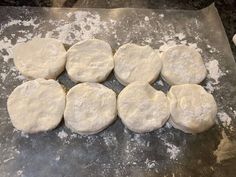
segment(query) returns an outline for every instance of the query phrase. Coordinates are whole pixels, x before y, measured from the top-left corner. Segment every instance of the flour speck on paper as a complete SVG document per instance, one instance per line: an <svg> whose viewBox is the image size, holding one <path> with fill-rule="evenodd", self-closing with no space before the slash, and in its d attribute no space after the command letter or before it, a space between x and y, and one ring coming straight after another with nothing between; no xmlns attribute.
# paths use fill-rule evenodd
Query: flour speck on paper
<svg viewBox="0 0 236 177"><path fill-rule="evenodd" d="M223 127L224 127L232 131L233 129L232 123L232 119L227 113L223 112L218 112L217 114L221 123L222 123Z"/></svg>
<svg viewBox="0 0 236 177"><path fill-rule="evenodd" d="M64 139L68 137L68 134L63 130L59 132L57 136L61 139Z"/></svg>
<svg viewBox="0 0 236 177"><path fill-rule="evenodd" d="M180 153L180 149L176 146L172 144L168 143L165 143L167 147L167 153L171 154L170 155L170 159L174 159L173 160L177 159L178 154Z"/></svg>
<svg viewBox="0 0 236 177"><path fill-rule="evenodd" d="M223 73L219 67L219 62L216 60L212 60L206 63L206 67L208 71L208 73L209 73L207 77L210 79L213 79L213 84L219 84L219 78L225 75L225 73Z"/></svg>
<svg viewBox="0 0 236 177"><path fill-rule="evenodd" d="M150 160L147 158L145 162L146 165L148 169L151 169L157 166L159 164L154 160Z"/></svg>

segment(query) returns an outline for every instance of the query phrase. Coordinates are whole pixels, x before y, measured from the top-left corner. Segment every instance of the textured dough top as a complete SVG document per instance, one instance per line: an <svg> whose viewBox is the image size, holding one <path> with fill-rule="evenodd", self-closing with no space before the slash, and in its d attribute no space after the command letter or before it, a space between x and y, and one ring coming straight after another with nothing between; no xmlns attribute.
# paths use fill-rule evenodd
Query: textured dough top
<svg viewBox="0 0 236 177"><path fill-rule="evenodd" d="M115 69L114 69L117 79L124 85L137 81L142 81L151 83L155 81L159 74L162 66L162 63L160 58L158 52L157 52L149 46L141 46L134 44L125 44L118 49L114 56L115 64Z"/></svg>
<svg viewBox="0 0 236 177"><path fill-rule="evenodd" d="M192 48L191 47L182 45L178 45L170 48L162 54L161 58L162 58L163 65L161 73L163 79L171 85L184 84L195 84L199 83L204 80L205 76L206 78L207 71L201 56L197 51Z"/></svg>
<svg viewBox="0 0 236 177"><path fill-rule="evenodd" d="M22 131L30 133L34 133L38 132L45 131L55 128L60 122L62 118L64 110L65 104L65 93L63 89L59 83L53 80L37 79L36 80L28 81L17 87L14 90L9 97L7 103L7 107L13 126Z"/></svg>
<svg viewBox="0 0 236 177"><path fill-rule="evenodd" d="M181 127L181 129L188 133L196 133L201 132L211 127L215 123L215 119L217 111L217 106L213 96L207 92L205 90L202 86L195 84L186 84L180 85L172 86L170 90L167 95L170 103L171 119L175 125Z"/></svg>
<svg viewBox="0 0 236 177"><path fill-rule="evenodd" d="M14 56L14 63L18 70L24 75L29 78L33 78L33 79L37 78L54 79L64 70L66 59L66 51L62 43L59 41L55 39L47 38L35 38L25 43L21 43L16 45L13 50Z"/></svg>
<svg viewBox="0 0 236 177"><path fill-rule="evenodd" d="M146 82L138 81L130 84L122 90L118 96L118 102L117 100L118 108L118 114L124 124L132 131L140 133L152 131L158 128L162 127L169 117L170 113L169 108L169 103L167 98L163 92L156 90Z"/></svg>
<svg viewBox="0 0 236 177"><path fill-rule="evenodd" d="M75 44L68 50L67 54L67 58L66 69L71 80L75 82L101 82L105 80L114 67L114 64L112 50L110 46L107 42L101 40L95 39L88 39L90 40L83 41Z"/></svg>
<svg viewBox="0 0 236 177"><path fill-rule="evenodd" d="M81 83L71 88L67 94L67 99L66 108L64 113L64 117L66 126L72 130L81 134L93 134L101 131L107 127L111 123L115 120L117 111L116 106L116 96L115 92L101 84L95 83Z"/></svg>

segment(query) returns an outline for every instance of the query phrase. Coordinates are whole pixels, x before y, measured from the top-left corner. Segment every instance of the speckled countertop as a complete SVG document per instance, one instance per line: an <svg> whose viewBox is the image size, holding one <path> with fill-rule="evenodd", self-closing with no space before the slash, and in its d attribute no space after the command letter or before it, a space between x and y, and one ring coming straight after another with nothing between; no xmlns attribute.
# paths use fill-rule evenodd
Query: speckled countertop
<svg viewBox="0 0 236 177"><path fill-rule="evenodd" d="M176 0L30 0L32 1L24 0L19 1L17 0L2 0L0 3L1 6L27 6L50 7L69 7L92 8L117 8L126 7L141 8L174 9L200 9L206 7L215 1L215 5L218 10L227 34L235 59L236 57L236 48L233 43L232 40L233 35L236 33L236 1L234 0Z"/></svg>

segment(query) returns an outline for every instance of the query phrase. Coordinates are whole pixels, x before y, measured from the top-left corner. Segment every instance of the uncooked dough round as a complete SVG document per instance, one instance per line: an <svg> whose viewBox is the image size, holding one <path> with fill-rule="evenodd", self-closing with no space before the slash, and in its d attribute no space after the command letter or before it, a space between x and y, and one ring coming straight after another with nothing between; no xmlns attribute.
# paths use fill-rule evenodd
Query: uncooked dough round
<svg viewBox="0 0 236 177"><path fill-rule="evenodd" d="M13 50L14 56L14 63L17 69L24 75L29 78L33 79L37 78L54 79L64 70L66 59L66 51L62 43L59 41L55 39L47 38L35 38L25 43L21 43L16 45Z"/></svg>
<svg viewBox="0 0 236 177"><path fill-rule="evenodd" d="M160 72L162 65L162 63L158 53L149 46L139 46L135 44L125 44L118 49L114 56L115 64L115 70L114 68L116 78L120 83L124 85L128 85L130 83L137 81L142 81L151 83L155 81L157 78Z"/></svg>
<svg viewBox="0 0 236 177"><path fill-rule="evenodd" d="M162 68L161 75L165 81L171 85L188 84L195 84L199 83L204 80L205 76L206 78L207 71L202 58L200 54L194 49L188 46L180 45L169 48L167 51L163 52L162 56L161 56L163 64Z"/></svg>
<svg viewBox="0 0 236 177"><path fill-rule="evenodd" d="M236 34L234 34L233 39L232 39L236 47Z"/></svg>
<svg viewBox="0 0 236 177"><path fill-rule="evenodd" d="M113 57L112 50L110 46L107 42L101 40L95 39L90 39L85 41L77 43L70 48L67 53L67 59L66 68L68 75L72 81L76 82L100 82L104 81L112 70L114 66L114 62Z"/></svg>
<svg viewBox="0 0 236 177"><path fill-rule="evenodd" d="M164 123L168 120L170 114L169 107L169 103L167 98L163 92L155 90L152 86L145 82L137 81L130 84L122 90L118 96L117 106L118 114L122 121L127 127L129 129L135 132L140 133L149 132L162 127Z"/></svg>
<svg viewBox="0 0 236 177"><path fill-rule="evenodd" d="M170 90L167 95L170 103L170 108L171 114L170 121L174 127L183 131L187 133L199 133L204 131L208 129L215 124L215 119L217 111L217 106L213 96L210 93L206 92L202 86L194 84L186 84L180 85L172 86Z"/></svg>
<svg viewBox="0 0 236 177"><path fill-rule="evenodd" d="M82 83L77 85L70 89L68 93L67 92L66 106L64 114L65 125L73 131L83 135L88 135L97 133L103 130L111 124L115 119L117 114L116 103L116 96L115 92L101 84L95 83Z"/></svg>
<svg viewBox="0 0 236 177"><path fill-rule="evenodd" d="M17 129L27 133L35 133L49 130L55 128L60 122L62 118L65 106L65 93L62 87L59 83L54 80L38 79L26 82L15 88L9 97L7 102L7 106L11 121L14 127Z"/></svg>

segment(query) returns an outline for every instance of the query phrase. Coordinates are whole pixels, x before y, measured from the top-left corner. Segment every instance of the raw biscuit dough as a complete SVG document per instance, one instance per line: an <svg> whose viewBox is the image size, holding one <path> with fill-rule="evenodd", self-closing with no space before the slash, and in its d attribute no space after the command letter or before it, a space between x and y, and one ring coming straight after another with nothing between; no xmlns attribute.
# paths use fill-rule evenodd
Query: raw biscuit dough
<svg viewBox="0 0 236 177"><path fill-rule="evenodd" d="M150 83L154 82L157 78L160 72L162 65L162 63L158 52L157 52L149 46L141 46L134 44L125 44L118 49L114 56L115 65L114 72L115 70L115 75L117 79L120 83L124 85L128 85L130 83L137 81L142 81Z"/></svg>
<svg viewBox="0 0 236 177"><path fill-rule="evenodd" d="M49 130L55 128L60 122L62 118L65 106L65 93L61 85L57 82L53 80L37 79L35 80L29 81L22 84L15 88L9 97L7 102L7 106L11 121L14 127L17 129L27 133L35 133Z"/></svg>
<svg viewBox="0 0 236 177"><path fill-rule="evenodd" d="M13 50L14 56L14 63L17 69L25 76L32 79L39 78L52 79L56 79L59 74L64 70L66 59L66 51L62 43L59 41L55 39L47 38L35 38L25 43L21 43L16 45Z"/></svg>
<svg viewBox="0 0 236 177"><path fill-rule="evenodd" d="M164 80L171 85L188 84L197 84L203 81L206 76L207 72L207 71L201 56L196 50L188 46L180 45L169 48L167 51L163 52L162 56L161 56L163 64L162 68L161 75Z"/></svg>
<svg viewBox="0 0 236 177"><path fill-rule="evenodd" d="M194 84L186 84L180 85L172 86L167 95L170 103L170 110L171 114L170 121L172 125L176 128L181 130L187 133L199 133L204 131L208 129L215 124L215 119L217 111L217 106L213 96L209 93L205 91L205 90L202 86Z"/></svg>
<svg viewBox="0 0 236 177"><path fill-rule="evenodd" d="M140 133L149 132L159 128L163 126L168 119L170 114L169 107L169 103L167 98L163 92L155 90L152 86L145 82L137 81L130 84L123 89L118 96L117 106L118 114L122 121L127 127L129 129L135 132Z"/></svg>
<svg viewBox="0 0 236 177"><path fill-rule="evenodd" d="M107 42L101 40L95 39L90 39L85 41L77 43L70 48L67 53L67 59L66 68L68 75L72 81L76 82L101 82L105 80L108 76L114 67L114 62L113 57L112 50L110 46Z"/></svg>
<svg viewBox="0 0 236 177"><path fill-rule="evenodd" d="M101 84L95 83L82 83L77 85L70 89L68 93L67 92L66 106L64 114L65 125L73 131L83 135L88 135L97 133L103 130L111 124L115 119L117 114L116 103L116 96L115 92Z"/></svg>
<svg viewBox="0 0 236 177"><path fill-rule="evenodd" d="M234 34L233 39L232 39L234 43L235 47L236 45L236 34Z"/></svg>

